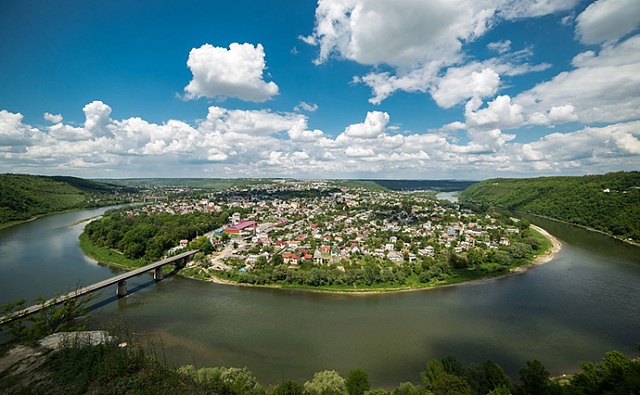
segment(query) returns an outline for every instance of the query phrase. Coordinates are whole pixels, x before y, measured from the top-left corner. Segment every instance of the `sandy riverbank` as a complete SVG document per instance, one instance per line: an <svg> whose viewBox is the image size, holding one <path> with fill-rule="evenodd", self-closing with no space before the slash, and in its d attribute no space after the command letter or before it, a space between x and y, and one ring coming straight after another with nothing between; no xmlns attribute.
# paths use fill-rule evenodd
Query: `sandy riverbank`
<svg viewBox="0 0 640 395"><path fill-rule="evenodd" d="M552 246L546 253L535 258L531 263L512 269L511 273L521 273L548 262L552 260L555 256L561 249L562 245L560 241L557 238L550 234L544 229L538 226L534 225L530 225L530 227L540 233L552 243Z"/></svg>
<svg viewBox="0 0 640 395"><path fill-rule="evenodd" d="M321 290L303 287L298 288L292 287L282 287L278 285L264 285L242 284L231 281L218 278L212 273L212 277L206 281L213 282L217 284L237 286L272 288L311 292L316 292L340 294L361 295L418 291L465 285L474 284L489 281L508 276L525 272L552 260L561 249L562 243L555 237L542 228L535 225L529 225L535 230L541 234L552 243L551 248L543 254L537 257L531 262L513 269L502 275L477 279L460 283L450 284L435 285L423 287L400 289L393 288L376 290L335 291L331 290Z"/></svg>

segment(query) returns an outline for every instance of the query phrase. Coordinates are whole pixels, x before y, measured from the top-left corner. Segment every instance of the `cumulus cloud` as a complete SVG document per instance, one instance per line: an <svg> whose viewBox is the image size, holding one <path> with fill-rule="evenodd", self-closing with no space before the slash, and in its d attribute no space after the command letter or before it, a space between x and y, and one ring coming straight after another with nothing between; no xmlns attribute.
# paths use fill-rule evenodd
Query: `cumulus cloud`
<svg viewBox="0 0 640 395"><path fill-rule="evenodd" d="M482 36L502 19L511 19L535 17L566 10L575 5L577 0L517 0L439 0L424 2L412 0L400 0L392 2L356 0L319 0L316 12L316 23L312 35L301 38L309 44L319 46L319 53L315 63L320 64L332 58L351 60L364 65L376 65L377 69L363 76L354 76L354 82L365 84L371 88L373 96L369 101L374 104L379 104L396 91L444 93L438 87L438 80L441 70L464 63L465 58L463 46ZM509 50L510 41L489 44L491 48L502 54ZM474 81L483 86L475 86L483 92L495 89L495 76L491 76L494 85L484 85L489 82ZM456 94L453 98L437 98L449 107ZM482 73L483 69L469 72L468 78L480 78L470 73ZM533 71L524 66L518 73ZM473 96L472 92L465 94L467 98ZM389 70L379 70L383 65ZM488 72L480 77L489 77ZM458 88L458 97L463 95ZM441 84L447 84L446 78Z"/></svg>
<svg viewBox="0 0 640 395"><path fill-rule="evenodd" d="M215 98L234 97L245 101L264 102L278 94L279 87L273 82L264 82L263 73L266 67L264 47L260 44L256 45L232 43L228 49L205 44L198 48L194 48L190 51L187 64L194 77L184 89L186 99L197 99L202 97Z"/></svg>
<svg viewBox="0 0 640 395"><path fill-rule="evenodd" d="M38 130L22 123L23 115L19 113L12 113L5 110L0 110L0 150L24 150L23 146L32 145L39 132Z"/></svg>
<svg viewBox="0 0 640 395"><path fill-rule="evenodd" d="M474 63L460 68L449 68L444 76L437 81L436 85L432 88L431 93L433 98L440 107L445 108L451 108L462 101L471 97L484 98L494 96L497 92L500 82L500 76L492 69L488 67L476 72L479 65Z"/></svg>
<svg viewBox="0 0 640 395"><path fill-rule="evenodd" d="M47 112L45 112L43 118L44 116L44 119L54 124L62 122L63 118L60 114L51 114Z"/></svg>
<svg viewBox="0 0 640 395"><path fill-rule="evenodd" d="M466 126L472 129L488 130L499 129L510 129L524 125L523 107L519 104L513 103L508 95L497 96L496 99L488 103L487 107L480 109L482 101L478 99L473 99L468 102L465 108Z"/></svg>
<svg viewBox="0 0 640 395"><path fill-rule="evenodd" d="M529 90L521 93L514 98L514 102L523 106L535 119L539 119L541 114L550 113L551 109L567 109L570 104L574 110L570 120L578 120L585 123L602 122L618 122L640 118L640 46L640 34L619 43L605 45L599 52L587 51L575 56L572 63L575 69L560 73L551 80L541 83Z"/></svg>
<svg viewBox="0 0 640 395"><path fill-rule="evenodd" d="M109 106L100 101L93 101L82 108L86 118L84 128L85 131L96 137L108 136L112 136L110 125L111 123L109 116L113 110Z"/></svg>
<svg viewBox="0 0 640 395"><path fill-rule="evenodd" d="M389 115L385 112L374 111L372 112L368 112L364 122L350 125L344 130L344 135L349 137L367 139L375 138L385 132L386 125L389 121Z"/></svg>
<svg viewBox="0 0 640 395"><path fill-rule="evenodd" d="M617 40L632 32L640 26L640 8L636 0L598 0L590 5L577 17L576 34L582 43L589 44L599 44L608 41Z"/></svg>
<svg viewBox="0 0 640 395"><path fill-rule="evenodd" d="M581 174L626 169L637 169L640 164L640 120L602 127L587 127L568 133L554 133L525 144L515 142L515 135L502 132L511 125L525 122L520 107L507 96L500 96L486 104L480 99L472 99L467 105L467 123L452 123L442 128L457 131L415 133L388 128L391 116L387 112L374 111L367 113L363 122L347 125L337 137L309 128L309 121L303 114L274 112L267 110L238 110L212 106L204 119L194 124L172 119L158 125L137 117L119 120L111 118L111 108L100 101L84 106L88 121L81 127L60 123L38 129L25 123L21 114L0 110L0 171L77 174L84 177L188 176L265 177L283 176L306 177L443 177L482 178L498 174L521 175L560 172ZM549 123L572 119L573 109L569 106L558 106L542 114ZM96 129L110 131L96 134Z"/></svg>

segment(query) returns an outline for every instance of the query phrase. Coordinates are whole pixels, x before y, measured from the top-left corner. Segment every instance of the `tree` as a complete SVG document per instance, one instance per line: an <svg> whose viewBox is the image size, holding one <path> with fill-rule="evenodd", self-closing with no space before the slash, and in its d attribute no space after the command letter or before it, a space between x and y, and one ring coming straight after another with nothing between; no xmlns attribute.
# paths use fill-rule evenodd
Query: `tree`
<svg viewBox="0 0 640 395"><path fill-rule="evenodd" d="M50 304L46 307L42 308L39 312L3 324L0 329L10 335L12 341L37 341L51 334L59 332L80 331L85 330L90 320L90 316L85 316L85 310L89 302L93 300L94 296L92 293L68 300L59 304ZM9 316L23 309L25 304L25 299L16 302L5 304L0 312L0 316ZM43 304L46 300L40 297L35 299L35 305ZM84 316L84 320L78 319Z"/></svg>
<svg viewBox="0 0 640 395"><path fill-rule="evenodd" d="M450 357L445 359L449 371L445 370L445 366L441 361L436 359L430 360L427 364L427 368L426 372L421 372L422 379L428 389L436 395L458 394L473 395L474 393L465 377L459 376L449 372L460 371L461 367L455 358Z"/></svg>
<svg viewBox="0 0 640 395"><path fill-rule="evenodd" d="M527 367L519 370L521 385L517 387L515 393L525 395L532 395L536 394L540 395L553 394L557 393L558 389L557 385L552 385L552 383L549 379L549 373L539 360L534 360L532 361L526 361ZM560 387L560 393L562 391Z"/></svg>
<svg viewBox="0 0 640 395"><path fill-rule="evenodd" d="M371 384L367 372L359 368L351 370L346 380L346 384L347 390L349 395L362 395L366 392L370 390Z"/></svg>
<svg viewBox="0 0 640 395"><path fill-rule="evenodd" d="M401 383L398 387L393 390L392 395L419 395L423 393L423 388L414 386L412 383L408 382L403 382L405 383Z"/></svg>
<svg viewBox="0 0 640 395"><path fill-rule="evenodd" d="M272 258L271 259L271 264L275 266L278 266L284 264L284 259L282 255L280 254L274 254Z"/></svg>
<svg viewBox="0 0 640 395"><path fill-rule="evenodd" d="M179 368L179 372L190 377L200 384L204 384L208 389L216 393L228 395L260 395L264 394L264 390L257 381L250 371L246 368L232 368L220 367L196 369L192 364Z"/></svg>
<svg viewBox="0 0 640 395"><path fill-rule="evenodd" d="M295 381L289 380L274 387L273 391L270 393L273 395L303 395L304 391L304 387L299 383Z"/></svg>
<svg viewBox="0 0 640 395"><path fill-rule="evenodd" d="M347 395L347 390L345 380L334 370L330 371L327 370L315 373L313 380L305 382L304 387L305 393L309 395Z"/></svg>
<svg viewBox="0 0 640 395"><path fill-rule="evenodd" d="M206 236L203 236L199 237L195 240L189 243L189 248L198 250L204 254L209 254L213 252L215 248L208 238Z"/></svg>
<svg viewBox="0 0 640 395"><path fill-rule="evenodd" d="M532 253L532 247L528 244L516 242L512 244L509 248L509 253L513 259L520 259L528 257L526 256Z"/></svg>

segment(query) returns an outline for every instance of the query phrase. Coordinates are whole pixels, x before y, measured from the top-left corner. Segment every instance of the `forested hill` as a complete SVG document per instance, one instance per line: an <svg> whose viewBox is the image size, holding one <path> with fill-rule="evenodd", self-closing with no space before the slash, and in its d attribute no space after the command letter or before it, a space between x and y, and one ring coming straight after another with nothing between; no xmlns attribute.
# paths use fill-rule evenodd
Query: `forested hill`
<svg viewBox="0 0 640 395"><path fill-rule="evenodd" d="M621 238L631 238L636 241L640 241L640 172L622 172L576 177L549 177L522 179L490 179L467 188L461 195L461 202L484 204L546 216L603 231Z"/></svg>
<svg viewBox="0 0 640 395"><path fill-rule="evenodd" d="M121 194L134 191L133 189L74 177L52 176L54 177L19 174L0 174L0 226L9 222L25 220L38 215L75 209L102 206L122 202L124 198Z"/></svg>

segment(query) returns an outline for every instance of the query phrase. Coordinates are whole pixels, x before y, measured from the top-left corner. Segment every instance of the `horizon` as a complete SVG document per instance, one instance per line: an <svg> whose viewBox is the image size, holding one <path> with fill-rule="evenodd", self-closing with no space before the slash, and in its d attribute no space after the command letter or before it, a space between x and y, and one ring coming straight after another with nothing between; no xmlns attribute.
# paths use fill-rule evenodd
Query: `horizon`
<svg viewBox="0 0 640 395"><path fill-rule="evenodd" d="M362 0L320 0L316 2L211 2L199 0L186 5L173 0L158 4L149 0L132 3L120 0L101 5L72 0L63 4L41 3L37 7L11 0L0 5L0 51L11 56L0 58L0 173L74 176L88 179L167 178L259 178L381 180L476 180L600 174L640 170L640 10L634 0L569 0L547 1L484 0L445 0L378 2Z"/></svg>

